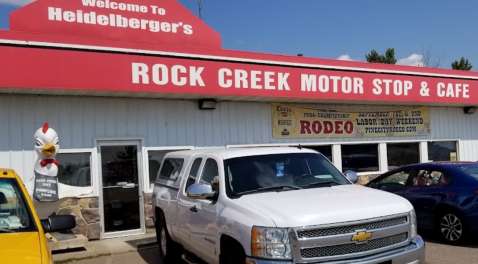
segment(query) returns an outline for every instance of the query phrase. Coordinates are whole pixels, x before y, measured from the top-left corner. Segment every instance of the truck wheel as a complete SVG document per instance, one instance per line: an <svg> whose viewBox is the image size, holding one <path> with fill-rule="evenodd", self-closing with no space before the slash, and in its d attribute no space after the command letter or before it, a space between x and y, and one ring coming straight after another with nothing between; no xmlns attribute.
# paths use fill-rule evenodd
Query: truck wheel
<svg viewBox="0 0 478 264"><path fill-rule="evenodd" d="M468 225L463 217L459 213L454 210L447 210L447 211L439 213L436 222L436 229L439 233L442 239L449 244L456 245L464 243L467 239L469 234L469 230Z"/></svg>
<svg viewBox="0 0 478 264"><path fill-rule="evenodd" d="M224 261L221 262L221 264L223 263L232 264L244 264L246 261L246 256L244 251L242 247L238 245L231 248L226 254L223 259Z"/></svg>
<svg viewBox="0 0 478 264"><path fill-rule="evenodd" d="M180 245L173 241L170 236L166 228L165 220L162 216L156 223L156 232L157 242L159 246L159 253L161 261L165 264L170 263L178 263L181 255L181 249Z"/></svg>

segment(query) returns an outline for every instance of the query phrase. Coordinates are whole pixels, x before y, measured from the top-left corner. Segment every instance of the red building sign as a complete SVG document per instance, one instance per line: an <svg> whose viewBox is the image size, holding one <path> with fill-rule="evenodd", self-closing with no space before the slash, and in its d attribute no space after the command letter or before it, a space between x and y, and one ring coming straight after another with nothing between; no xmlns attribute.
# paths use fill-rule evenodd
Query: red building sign
<svg viewBox="0 0 478 264"><path fill-rule="evenodd" d="M175 0L140 0L132 2L87 0L38 0L11 13L11 31L0 31L0 71L0 87L12 89L38 89L44 93L55 91L67 94L71 91L105 92L112 95L119 93L137 93L154 94L158 97L170 95L186 95L190 98L212 97L217 98L262 98L261 100L349 102L414 103L421 105L439 104L462 105L478 105L478 74L470 72L317 59L233 51L221 49L221 38L216 32Z"/></svg>

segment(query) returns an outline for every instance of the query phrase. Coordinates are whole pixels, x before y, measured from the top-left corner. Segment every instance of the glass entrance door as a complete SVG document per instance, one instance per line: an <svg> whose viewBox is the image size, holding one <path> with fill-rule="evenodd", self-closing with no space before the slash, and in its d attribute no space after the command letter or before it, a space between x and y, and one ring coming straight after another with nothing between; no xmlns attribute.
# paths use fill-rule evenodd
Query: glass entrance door
<svg viewBox="0 0 478 264"><path fill-rule="evenodd" d="M141 172L140 163L139 143L129 142L122 142L120 143L102 143L98 145L101 168L100 170L101 190L102 225L103 231L102 238L116 237L143 233L144 228L144 221L142 206L142 199L141 180L139 176Z"/></svg>

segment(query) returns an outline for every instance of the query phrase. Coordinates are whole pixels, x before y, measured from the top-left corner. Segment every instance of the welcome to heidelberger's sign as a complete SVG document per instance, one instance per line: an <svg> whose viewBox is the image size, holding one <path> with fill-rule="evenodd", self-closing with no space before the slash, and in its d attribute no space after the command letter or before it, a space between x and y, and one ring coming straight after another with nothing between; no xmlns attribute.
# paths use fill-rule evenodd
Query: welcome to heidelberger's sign
<svg viewBox="0 0 478 264"><path fill-rule="evenodd" d="M204 23L187 9L175 0L67 0L38 0L11 13L10 18L10 29L20 31L50 33L98 38L145 42L157 42L169 44L176 44L214 48L221 48L221 36Z"/></svg>
<svg viewBox="0 0 478 264"><path fill-rule="evenodd" d="M120 3L112 1L82 0L83 7L95 7L103 9L110 14L106 15L95 12L96 11L85 12L81 10L70 11L57 7L48 7L48 20L53 21L63 21L71 23L85 24L105 26L124 28L135 29L148 30L151 32L161 32L174 34L181 33L188 35L193 34L193 26L180 21L174 22L162 22L157 20L143 19L132 17L125 17L119 14L109 13L118 10L131 12L133 17L135 13L146 13L150 12L154 15L158 15L158 19L159 19L166 14L166 9L153 5L148 6L135 4L124 3Z"/></svg>
<svg viewBox="0 0 478 264"><path fill-rule="evenodd" d="M431 134L431 129L428 108L422 107L409 109L373 111L344 111L304 108L278 104L271 104L272 110L273 138L322 138L341 137L345 138L350 137L356 138L365 137L386 137L409 136L426 136Z"/></svg>

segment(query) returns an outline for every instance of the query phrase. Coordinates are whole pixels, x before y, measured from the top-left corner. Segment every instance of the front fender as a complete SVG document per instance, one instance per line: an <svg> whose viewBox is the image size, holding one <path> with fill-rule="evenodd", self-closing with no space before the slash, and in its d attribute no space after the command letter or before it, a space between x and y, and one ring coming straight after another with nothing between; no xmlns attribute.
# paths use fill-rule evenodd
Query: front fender
<svg viewBox="0 0 478 264"><path fill-rule="evenodd" d="M221 204L218 203L218 211L219 215L218 224L219 228L218 232L217 241L221 241L221 236L226 235L236 240L242 245L246 255L251 255L251 234L253 226L259 226L276 227L275 222L268 216L257 210L244 205L236 200L226 199L222 199ZM217 254L219 256L221 247L220 243L216 243L216 250Z"/></svg>

